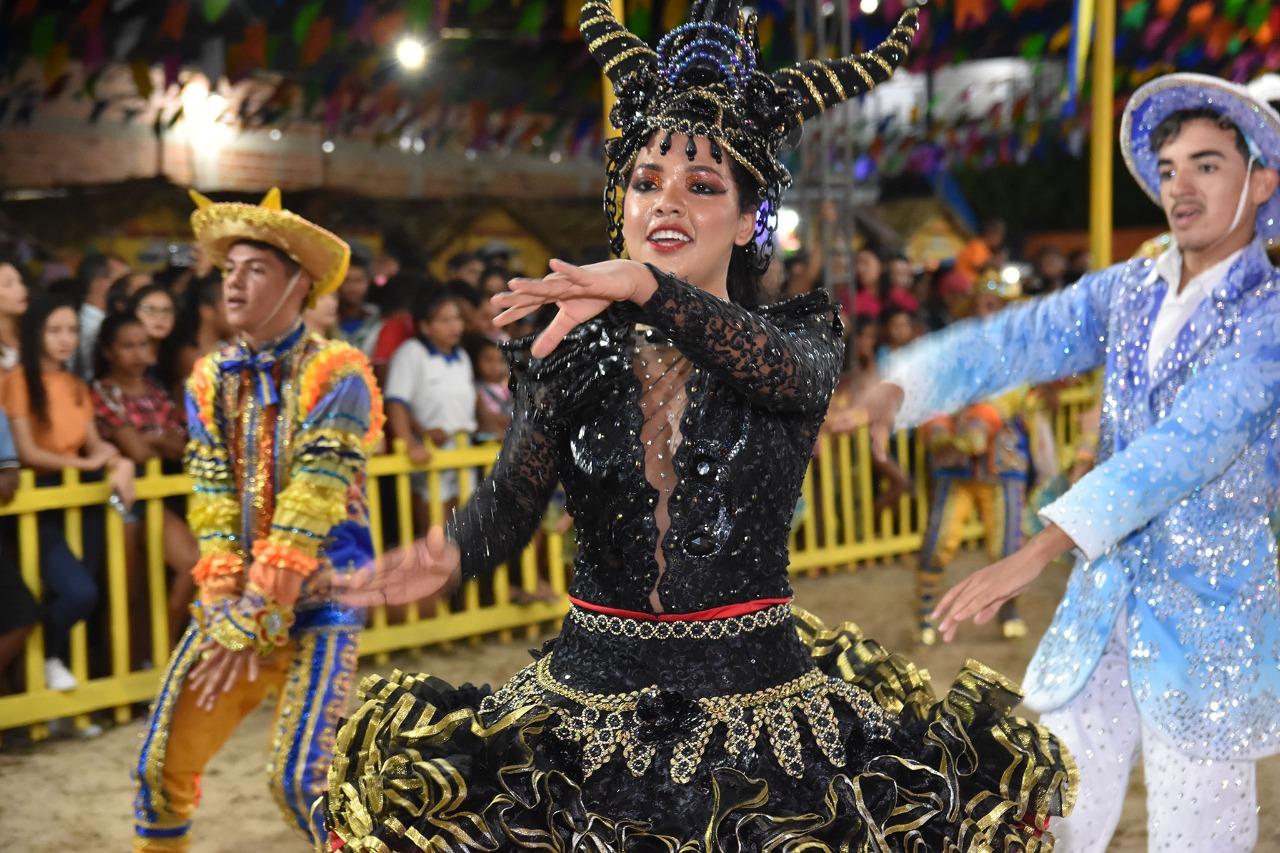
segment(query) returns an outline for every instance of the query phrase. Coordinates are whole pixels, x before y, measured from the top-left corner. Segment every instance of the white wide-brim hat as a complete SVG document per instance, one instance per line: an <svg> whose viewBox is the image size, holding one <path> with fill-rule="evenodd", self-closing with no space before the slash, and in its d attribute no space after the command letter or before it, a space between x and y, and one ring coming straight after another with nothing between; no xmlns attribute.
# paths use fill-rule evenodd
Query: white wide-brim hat
<svg viewBox="0 0 1280 853"><path fill-rule="evenodd" d="M1151 136L1156 127L1171 114L1179 110L1205 108L1213 110L1235 124L1243 134L1258 165L1280 170L1280 115L1265 102L1243 87L1215 77L1193 73L1175 73L1156 78L1134 92L1124 111L1120 135L1122 153L1127 166L1141 187L1157 204L1161 204L1156 152L1152 150ZM1255 233L1270 247L1280 244L1280 193L1276 193L1258 209Z"/></svg>

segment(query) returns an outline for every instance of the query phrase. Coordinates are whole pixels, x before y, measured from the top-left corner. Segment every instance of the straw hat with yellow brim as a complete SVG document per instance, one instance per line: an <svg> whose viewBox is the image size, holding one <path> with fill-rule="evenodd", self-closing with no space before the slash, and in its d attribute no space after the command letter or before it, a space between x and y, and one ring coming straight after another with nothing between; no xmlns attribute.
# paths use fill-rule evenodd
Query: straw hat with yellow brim
<svg viewBox="0 0 1280 853"><path fill-rule="evenodd" d="M1125 108L1120 135L1122 153L1126 164L1138 183L1157 205L1161 205L1158 160L1158 153L1152 150L1151 139L1155 128L1175 111L1199 108L1209 108L1234 124L1245 138L1253 166L1274 169L1280 168L1280 115L1258 96L1243 87L1212 76L1192 73L1174 73L1155 78L1135 91ZM1269 248L1280 242L1280 193L1276 193L1257 209L1255 233Z"/></svg>
<svg viewBox="0 0 1280 853"><path fill-rule="evenodd" d="M229 250L235 243L245 240L259 241L278 248L301 267L311 279L313 285L307 304L313 304L318 297L334 292L344 281L350 262L350 246L335 234L283 208L279 188L272 188L258 205L234 202L218 203L191 189L190 194L197 207L190 217L196 241L217 267L221 267Z"/></svg>

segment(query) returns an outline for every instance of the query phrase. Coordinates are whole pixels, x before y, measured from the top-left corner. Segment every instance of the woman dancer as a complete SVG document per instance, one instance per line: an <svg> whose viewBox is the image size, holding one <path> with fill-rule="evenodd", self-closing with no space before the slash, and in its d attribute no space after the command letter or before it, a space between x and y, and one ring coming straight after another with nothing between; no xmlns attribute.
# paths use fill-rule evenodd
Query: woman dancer
<svg viewBox="0 0 1280 853"><path fill-rule="evenodd" d="M754 23L733 3L695 2L693 20L664 39L656 54L617 23L603 0L591 0L581 13L584 38L619 89L606 195L613 249L632 258L579 267L557 262L544 280L516 279L499 299L504 325L554 303L559 311L542 335L506 344L515 375L515 413L496 467L448 528L363 574L342 593L357 602L405 601L438 590L455 576L476 577L522 549L559 479L580 532L570 611L562 635L493 695L421 675L371 676L361 688L365 703L340 730L326 805L335 843L357 851L536 848L590 850L1048 850L1048 816L1068 810L1074 792L1072 763L1046 731L1005 714L1020 698L1012 684L978 664L968 666L941 703L918 670L845 624L832 631L789 604L787 531L805 469L841 365L840 326L823 291L762 308L755 296L786 171L776 157L781 141L802 120L885 79L904 57L916 23L911 10L877 51L854 59L800 64L771 78L755 70Z"/></svg>

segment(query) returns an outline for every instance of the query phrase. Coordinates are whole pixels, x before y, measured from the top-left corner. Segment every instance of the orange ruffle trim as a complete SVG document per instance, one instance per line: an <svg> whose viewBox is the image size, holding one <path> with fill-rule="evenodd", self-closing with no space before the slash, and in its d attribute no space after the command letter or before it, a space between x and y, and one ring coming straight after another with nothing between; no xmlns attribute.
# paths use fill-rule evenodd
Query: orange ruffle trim
<svg viewBox="0 0 1280 853"><path fill-rule="evenodd" d="M320 566L317 557L305 553L299 549L265 540L255 542L252 549L255 565L290 571L304 577L313 573Z"/></svg>
<svg viewBox="0 0 1280 853"><path fill-rule="evenodd" d="M370 391L369 426L361 441L367 448L372 447L381 437L385 422L385 415L381 393L369 362L362 352L342 342L330 342L327 347L310 358L301 378L299 400L302 412L310 411L324 394L343 376L358 375L363 379Z"/></svg>
<svg viewBox="0 0 1280 853"><path fill-rule="evenodd" d="M238 554L226 552L219 552L202 556L192 569L192 576L197 584L203 586L213 578L230 575L238 575L244 570L243 562Z"/></svg>

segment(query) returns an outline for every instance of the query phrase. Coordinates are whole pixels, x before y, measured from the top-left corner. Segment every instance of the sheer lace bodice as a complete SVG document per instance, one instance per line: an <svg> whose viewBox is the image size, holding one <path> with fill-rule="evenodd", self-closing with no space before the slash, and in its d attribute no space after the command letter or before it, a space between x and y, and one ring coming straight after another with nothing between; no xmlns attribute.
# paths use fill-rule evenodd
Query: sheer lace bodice
<svg viewBox="0 0 1280 853"><path fill-rule="evenodd" d="M657 292L642 308L621 304L578 329L546 360L528 358L529 339L508 345L515 386L515 414L496 466L449 528L462 549L464 573L475 577L516 553L527 542L557 481L563 481L579 544L572 595L585 601L642 612L690 612L741 601L790 595L786 572L789 523L816 435L838 376L842 348L838 323L824 293L749 311L659 272Z"/></svg>

